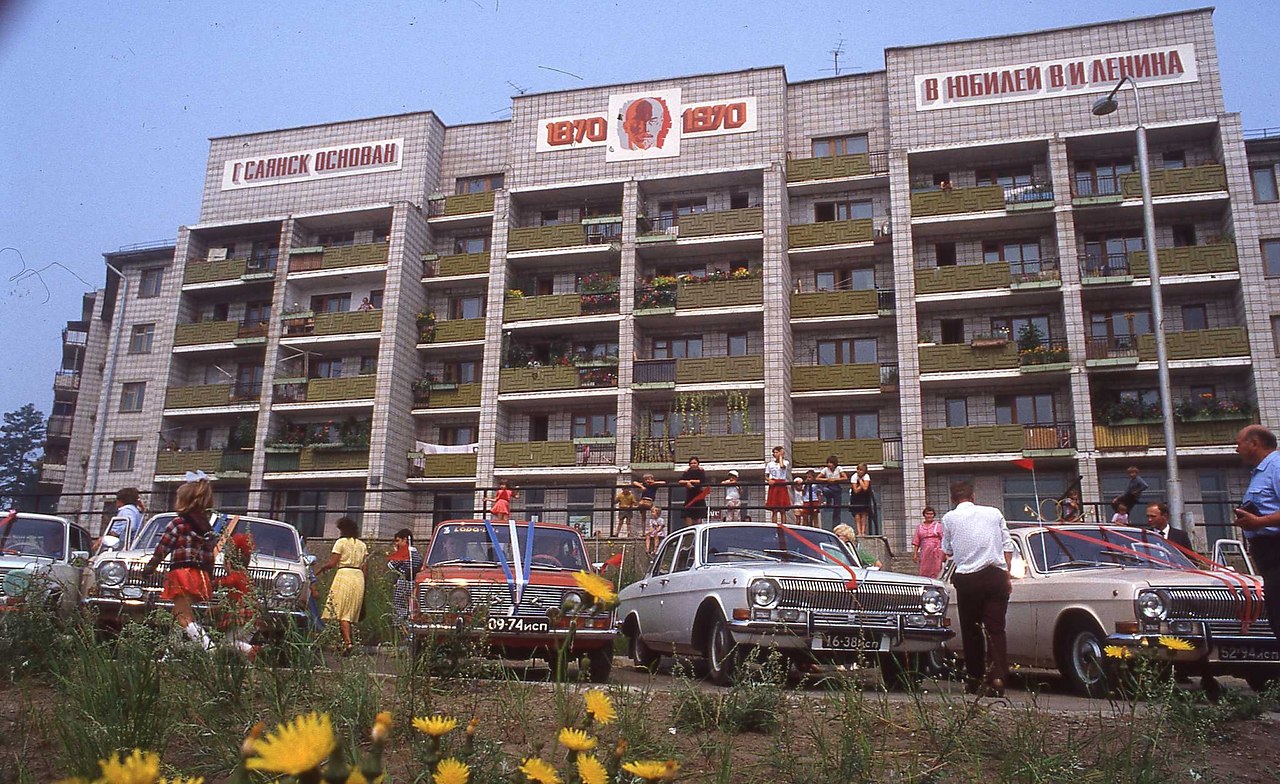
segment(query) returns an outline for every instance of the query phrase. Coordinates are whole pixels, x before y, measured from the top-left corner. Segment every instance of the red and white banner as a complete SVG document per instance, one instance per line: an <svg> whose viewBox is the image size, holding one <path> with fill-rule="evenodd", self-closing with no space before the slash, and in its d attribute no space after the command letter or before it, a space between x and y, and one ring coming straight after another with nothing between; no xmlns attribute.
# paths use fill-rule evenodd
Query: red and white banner
<svg viewBox="0 0 1280 784"><path fill-rule="evenodd" d="M758 130L757 103L755 96L708 101L682 106L680 89L670 89L623 95L610 96L607 112L545 118L538 123L536 151L541 153L600 146L606 146L606 161L618 161L679 156L681 139L754 132Z"/></svg>
<svg viewBox="0 0 1280 784"><path fill-rule="evenodd" d="M376 141L360 142L230 160L225 162L221 190L231 190L398 170L402 168L403 137Z"/></svg>
<svg viewBox="0 0 1280 784"><path fill-rule="evenodd" d="M925 74L914 76L916 110L924 111L1053 98L1110 91L1123 76L1131 76L1139 86L1155 86L1198 82L1198 69L1194 44L1179 44L1165 47L1117 52L1060 60L974 68L960 71Z"/></svg>

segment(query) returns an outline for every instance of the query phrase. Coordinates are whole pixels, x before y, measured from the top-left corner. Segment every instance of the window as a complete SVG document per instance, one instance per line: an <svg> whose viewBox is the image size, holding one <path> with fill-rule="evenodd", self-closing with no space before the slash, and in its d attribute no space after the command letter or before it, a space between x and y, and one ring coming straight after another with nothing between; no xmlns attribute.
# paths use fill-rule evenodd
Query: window
<svg viewBox="0 0 1280 784"><path fill-rule="evenodd" d="M311 310L316 313L333 313L346 312L350 310L351 294L347 292L345 293L313 296L311 300Z"/></svg>
<svg viewBox="0 0 1280 784"><path fill-rule="evenodd" d="M968 423L967 402L967 398L947 398L945 401L945 421L946 427L952 428L957 427L967 427Z"/></svg>
<svg viewBox="0 0 1280 784"><path fill-rule="evenodd" d="M1171 228L1174 247L1187 247L1197 245L1197 236L1194 224L1174 224Z"/></svg>
<svg viewBox="0 0 1280 784"><path fill-rule="evenodd" d="M1122 194L1121 180L1123 175L1134 172L1134 164L1132 158L1123 158L1077 163L1074 184L1076 196L1090 197L1095 196L1118 196Z"/></svg>
<svg viewBox="0 0 1280 784"><path fill-rule="evenodd" d="M730 194L730 209L746 209L749 205L749 194L744 192L735 192Z"/></svg>
<svg viewBox="0 0 1280 784"><path fill-rule="evenodd" d="M1273 316L1271 319L1271 324L1273 336L1273 342L1277 355L1280 356L1280 316Z"/></svg>
<svg viewBox="0 0 1280 784"><path fill-rule="evenodd" d="M1191 400L1198 400L1215 399L1217 396L1216 391L1216 387L1211 385L1194 385L1189 388L1190 396Z"/></svg>
<svg viewBox="0 0 1280 784"><path fill-rule="evenodd" d="M814 286L816 291L829 291L848 290L851 286L851 279L849 270L823 270L814 272Z"/></svg>
<svg viewBox="0 0 1280 784"><path fill-rule="evenodd" d="M988 186L997 185L1005 187L1013 187L1028 186L1032 184L1033 178L1032 170L993 170L976 172L976 185L981 186Z"/></svg>
<svg viewBox="0 0 1280 784"><path fill-rule="evenodd" d="M938 243L934 246L936 266L940 267L949 266L955 266L957 262L957 255L956 244L952 242Z"/></svg>
<svg viewBox="0 0 1280 784"><path fill-rule="evenodd" d="M271 305L271 301L254 301L252 302L247 302L244 319L244 324L248 326L255 326L269 322Z"/></svg>
<svg viewBox="0 0 1280 784"><path fill-rule="evenodd" d="M479 361L460 361L444 364L443 369L443 377L445 381L461 384L468 383L475 383L478 379Z"/></svg>
<svg viewBox="0 0 1280 784"><path fill-rule="evenodd" d="M822 202L814 204L814 218L816 222L840 221L858 219L873 219L873 204L871 200L848 200L850 201Z"/></svg>
<svg viewBox="0 0 1280 784"><path fill-rule="evenodd" d="M74 414L74 403L70 401L55 400L52 407L51 414L59 416L70 416Z"/></svg>
<svg viewBox="0 0 1280 784"><path fill-rule="evenodd" d="M237 387L233 394L238 397L251 399L256 398L260 393L264 369L261 365L240 364L237 369L236 383Z"/></svg>
<svg viewBox="0 0 1280 784"><path fill-rule="evenodd" d="M152 352L152 347L155 329L155 323L149 323L145 324L134 324L131 330L128 353L133 354L146 354Z"/></svg>
<svg viewBox="0 0 1280 784"><path fill-rule="evenodd" d="M354 245L355 239L355 235L354 231L343 231L341 232L334 232L317 235L317 244L324 247L341 247Z"/></svg>
<svg viewBox="0 0 1280 784"><path fill-rule="evenodd" d="M654 359L667 359L696 358L702 356L702 337L660 338L654 340Z"/></svg>
<svg viewBox="0 0 1280 784"><path fill-rule="evenodd" d="M374 355L364 355L360 357L359 375L375 375L377 367L377 357Z"/></svg>
<svg viewBox="0 0 1280 784"><path fill-rule="evenodd" d="M734 333L727 336L728 344L728 356L746 356L748 353L748 335L745 333Z"/></svg>
<svg viewBox="0 0 1280 784"><path fill-rule="evenodd" d="M487 235L456 237L454 241L453 253L458 254L484 253L489 251L489 243L490 237Z"/></svg>
<svg viewBox="0 0 1280 784"><path fill-rule="evenodd" d="M1126 346L1132 345L1133 336L1152 333L1151 312L1143 310L1094 313L1090 315L1090 337L1094 339L1107 339Z"/></svg>
<svg viewBox="0 0 1280 784"><path fill-rule="evenodd" d="M133 471L137 445L137 440L118 440L113 442L109 471L116 472Z"/></svg>
<svg viewBox="0 0 1280 784"><path fill-rule="evenodd" d="M842 136L819 138L812 139L812 157L833 157L846 155L863 154L868 153L868 139L866 134L851 134Z"/></svg>
<svg viewBox="0 0 1280 784"><path fill-rule="evenodd" d="M547 441L549 437L549 417L546 415L530 415L529 420L529 442L538 442Z"/></svg>
<svg viewBox="0 0 1280 784"><path fill-rule="evenodd" d="M369 299L373 309L383 309L384 293L384 289L378 289L376 290L370 290Z"/></svg>
<svg viewBox="0 0 1280 784"><path fill-rule="evenodd" d="M1014 341L1021 343L1023 333L1032 328L1039 334L1041 346L1050 339L1049 320L1048 316L1031 316L1029 317L992 317L991 322L992 335L1003 335Z"/></svg>
<svg viewBox="0 0 1280 784"><path fill-rule="evenodd" d="M932 174L932 182L935 187L939 187L951 183L951 177L950 172L936 172Z"/></svg>
<svg viewBox="0 0 1280 784"><path fill-rule="evenodd" d="M1186 167L1186 161L1185 152L1181 150L1166 151L1162 155L1162 164L1164 169L1181 169Z"/></svg>
<svg viewBox="0 0 1280 784"><path fill-rule="evenodd" d="M142 270L141 275L138 294L139 298L153 298L160 295L162 287L164 268L149 268Z"/></svg>
<svg viewBox="0 0 1280 784"><path fill-rule="evenodd" d="M483 317L483 298L479 295L466 295L453 298L450 303L450 319L475 319Z"/></svg>
<svg viewBox="0 0 1280 784"><path fill-rule="evenodd" d="M573 416L572 423L572 438L613 437L616 430L616 415L609 413L600 413L596 414L578 414Z"/></svg>
<svg viewBox="0 0 1280 784"><path fill-rule="evenodd" d="M1207 309L1205 305L1201 304L1182 305L1183 331L1203 330L1208 329L1207 316Z"/></svg>
<svg viewBox="0 0 1280 784"><path fill-rule="evenodd" d="M558 209L540 210L539 217L539 226L554 226L558 225L562 222L560 218L560 212Z"/></svg>
<svg viewBox="0 0 1280 784"><path fill-rule="evenodd" d="M831 340L819 340L816 347L817 365L874 364L878 364L877 340L873 338L844 338Z"/></svg>
<svg viewBox="0 0 1280 784"><path fill-rule="evenodd" d="M965 342L964 333L964 323L962 319L942 319L940 322L940 342L943 344L961 344Z"/></svg>
<svg viewBox="0 0 1280 784"><path fill-rule="evenodd" d="M863 412L861 413L841 413L819 414L818 420L819 440L824 441L854 439L879 439L879 416L877 412Z"/></svg>
<svg viewBox="0 0 1280 784"><path fill-rule="evenodd" d="M456 425L454 426L442 426L439 431L439 437L441 445L470 445L478 442L477 429L475 425Z"/></svg>
<svg viewBox="0 0 1280 784"><path fill-rule="evenodd" d="M196 430L195 449L198 451L203 451L211 449L212 437L212 428L204 427Z"/></svg>
<svg viewBox="0 0 1280 784"><path fill-rule="evenodd" d="M665 201L659 203L658 229L662 229L677 225L679 216L702 213L707 212L707 201L705 197Z"/></svg>
<svg viewBox="0 0 1280 784"><path fill-rule="evenodd" d="M1280 190L1278 190L1274 165L1250 169L1255 201L1261 203L1280 201Z"/></svg>
<svg viewBox="0 0 1280 784"><path fill-rule="evenodd" d="M730 409L728 412L727 433L731 435L746 434L748 422L745 411L738 409Z"/></svg>
<svg viewBox="0 0 1280 784"><path fill-rule="evenodd" d="M252 272L274 271L278 257L278 240L257 240L252 243L249 259L247 261L246 270ZM232 255L232 249L228 248L228 258Z"/></svg>
<svg viewBox="0 0 1280 784"><path fill-rule="evenodd" d="M1022 271L1028 271L1028 267L1034 267L1037 272L1040 258L1040 246L1037 240L1008 242L988 241L982 243L984 262L989 263L1004 261L1009 262Z"/></svg>
<svg viewBox="0 0 1280 784"><path fill-rule="evenodd" d="M390 229L387 227L378 227L373 229L371 239L372 243L385 243L389 242Z"/></svg>
<svg viewBox="0 0 1280 784"><path fill-rule="evenodd" d="M457 195L494 191L502 188L504 184L504 174L499 173L485 175L456 178L455 191Z"/></svg>
<svg viewBox="0 0 1280 784"><path fill-rule="evenodd" d="M1088 272L1095 275L1109 275L1128 274L1129 253L1145 249L1145 241L1140 233L1123 235L1097 235L1085 237L1084 252Z"/></svg>
<svg viewBox="0 0 1280 784"><path fill-rule="evenodd" d="M1120 390L1117 396L1120 401L1131 402L1139 404L1143 406L1158 406L1160 403L1160 398L1158 390L1154 388L1145 388L1141 389Z"/></svg>
<svg viewBox="0 0 1280 784"><path fill-rule="evenodd" d="M213 306L211 321L224 322L229 320L229 311L230 307L228 303L218 303Z"/></svg>
<svg viewBox="0 0 1280 784"><path fill-rule="evenodd" d="M595 488L569 488L566 495L567 521L570 526L576 529L585 537L592 535L593 514L595 503Z"/></svg>
<svg viewBox="0 0 1280 784"><path fill-rule="evenodd" d="M996 423L1000 425L1014 424L1031 425L1051 425L1055 423L1053 395L1048 393L1012 396L997 396L995 400Z"/></svg>
<svg viewBox="0 0 1280 784"><path fill-rule="evenodd" d="M313 378L338 378L342 377L343 365L343 358L335 359L320 359L314 365Z"/></svg>
<svg viewBox="0 0 1280 784"><path fill-rule="evenodd" d="M583 342L574 344L573 350L575 355L592 359L602 360L605 359L616 359L618 356L618 346L617 342L610 341L589 343Z"/></svg>
<svg viewBox="0 0 1280 784"><path fill-rule="evenodd" d="M1280 239L1267 239L1261 241L1261 248L1264 265L1264 274L1268 277L1280 277Z"/></svg>
<svg viewBox="0 0 1280 784"><path fill-rule="evenodd" d="M122 412L140 412L143 408L145 393L146 382L127 382L122 384L119 411Z"/></svg>

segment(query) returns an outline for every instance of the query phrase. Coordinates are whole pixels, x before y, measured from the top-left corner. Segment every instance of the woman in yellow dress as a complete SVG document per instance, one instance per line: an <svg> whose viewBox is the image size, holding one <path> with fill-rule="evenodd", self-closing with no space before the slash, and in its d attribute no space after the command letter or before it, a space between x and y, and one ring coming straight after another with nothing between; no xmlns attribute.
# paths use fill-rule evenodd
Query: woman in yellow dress
<svg viewBox="0 0 1280 784"><path fill-rule="evenodd" d="M334 569L336 573L327 596L322 615L325 620L335 620L339 622L344 645L342 653L348 656L353 650L351 624L358 620L364 596L368 549L366 544L358 538L359 532L355 521L348 517L342 517L336 523L341 537L334 543L329 561L316 570L317 576L325 570Z"/></svg>

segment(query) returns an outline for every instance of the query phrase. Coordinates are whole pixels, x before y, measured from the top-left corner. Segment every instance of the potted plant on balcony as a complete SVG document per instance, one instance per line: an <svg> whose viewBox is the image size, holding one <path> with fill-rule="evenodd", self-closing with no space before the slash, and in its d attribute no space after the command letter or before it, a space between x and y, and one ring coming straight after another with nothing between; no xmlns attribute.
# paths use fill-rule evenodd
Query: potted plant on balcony
<svg viewBox="0 0 1280 784"><path fill-rule="evenodd" d="M308 442L309 435L307 426L286 421L276 435L267 439L265 446L265 452L299 452Z"/></svg>
<svg viewBox="0 0 1280 784"><path fill-rule="evenodd" d="M1227 398L1219 398L1212 394L1206 393L1196 398L1180 401L1174 405L1175 416L1179 421L1186 422L1243 419L1251 417L1252 409L1248 403Z"/></svg>
<svg viewBox="0 0 1280 784"><path fill-rule="evenodd" d="M977 349L990 348L1004 348L1010 340L1006 334L996 333L991 334L979 334L974 336L970 343L971 348Z"/></svg>
<svg viewBox="0 0 1280 784"><path fill-rule="evenodd" d="M1147 424L1160 421L1160 405L1155 402L1143 402L1135 398L1122 398L1122 399L1103 405L1098 413L1098 419L1104 424L1112 426Z"/></svg>
<svg viewBox="0 0 1280 784"><path fill-rule="evenodd" d="M252 451L256 437L256 419L245 417L238 420L235 426L231 429L228 439L228 448L233 450Z"/></svg>

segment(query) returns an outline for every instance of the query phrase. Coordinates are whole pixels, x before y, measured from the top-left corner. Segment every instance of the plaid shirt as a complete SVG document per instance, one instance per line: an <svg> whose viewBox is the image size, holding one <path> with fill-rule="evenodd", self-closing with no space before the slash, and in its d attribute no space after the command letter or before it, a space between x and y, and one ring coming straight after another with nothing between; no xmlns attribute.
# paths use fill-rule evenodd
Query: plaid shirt
<svg viewBox="0 0 1280 784"><path fill-rule="evenodd" d="M157 564L168 554L172 553L172 568L195 568L211 573L214 568L214 537L199 534L185 517L178 516L168 523L156 548L149 566Z"/></svg>

